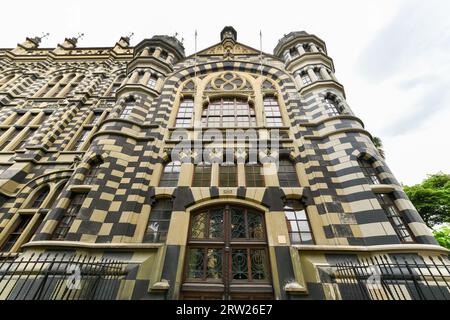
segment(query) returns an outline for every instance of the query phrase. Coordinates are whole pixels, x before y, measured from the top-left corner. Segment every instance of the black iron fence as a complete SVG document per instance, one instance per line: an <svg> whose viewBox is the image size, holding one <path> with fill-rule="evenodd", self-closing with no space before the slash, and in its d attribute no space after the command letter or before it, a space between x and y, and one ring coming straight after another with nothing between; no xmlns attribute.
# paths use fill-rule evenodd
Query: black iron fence
<svg viewBox="0 0 450 320"><path fill-rule="evenodd" d="M119 291L121 282L126 277L126 264L112 259L101 259L94 257L63 253L40 253L27 256L23 255L14 259L4 255L0 261L0 300L105 300L116 299Z"/></svg>
<svg viewBox="0 0 450 320"><path fill-rule="evenodd" d="M362 258L336 263L331 269L332 282L337 285L339 298L345 300L450 300L450 263L448 257L444 256L434 256L424 257L415 255L393 256L382 255L374 257Z"/></svg>

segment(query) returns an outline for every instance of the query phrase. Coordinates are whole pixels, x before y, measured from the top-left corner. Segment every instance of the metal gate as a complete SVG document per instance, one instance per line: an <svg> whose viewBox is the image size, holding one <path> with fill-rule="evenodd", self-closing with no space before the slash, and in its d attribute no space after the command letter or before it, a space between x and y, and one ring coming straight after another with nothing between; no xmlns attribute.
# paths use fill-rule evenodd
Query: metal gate
<svg viewBox="0 0 450 320"><path fill-rule="evenodd" d="M126 277L126 263L107 259L101 259L90 256L61 253L41 253L28 256L21 256L15 259L4 257L0 261L0 300L105 300L116 299L122 279Z"/></svg>
<svg viewBox="0 0 450 320"><path fill-rule="evenodd" d="M444 256L432 256L424 257L415 255L395 256L382 255L382 256L351 260L340 262L332 266L331 271L331 275L333 282L337 287L341 299L346 300L450 300L450 263L448 257Z"/></svg>

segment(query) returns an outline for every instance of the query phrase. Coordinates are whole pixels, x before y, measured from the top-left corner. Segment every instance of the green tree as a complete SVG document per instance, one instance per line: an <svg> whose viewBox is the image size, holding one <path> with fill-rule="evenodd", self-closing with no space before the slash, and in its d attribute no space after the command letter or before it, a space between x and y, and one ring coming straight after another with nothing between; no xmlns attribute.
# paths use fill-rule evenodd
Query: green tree
<svg viewBox="0 0 450 320"><path fill-rule="evenodd" d="M383 159L385 158L385 152L383 148L383 144L381 139L378 137L373 137L372 141L380 154Z"/></svg>
<svg viewBox="0 0 450 320"><path fill-rule="evenodd" d="M405 186L405 191L409 198L412 202L427 225L431 228L435 227L435 226L450 222L450 175L441 172L433 175L430 175L420 184L409 187L410 186Z"/></svg>
<svg viewBox="0 0 450 320"><path fill-rule="evenodd" d="M433 234L434 236L441 246L445 247L449 249L450 249L450 227L447 225L444 226L433 231Z"/></svg>

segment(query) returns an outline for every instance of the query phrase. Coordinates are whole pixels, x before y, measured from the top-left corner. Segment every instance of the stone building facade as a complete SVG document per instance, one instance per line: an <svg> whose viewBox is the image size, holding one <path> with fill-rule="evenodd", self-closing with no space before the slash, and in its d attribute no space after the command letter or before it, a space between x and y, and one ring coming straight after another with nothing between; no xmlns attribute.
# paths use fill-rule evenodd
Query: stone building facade
<svg viewBox="0 0 450 320"><path fill-rule="evenodd" d="M354 283L340 285L328 271L339 262L378 259L394 260L398 257L445 258L449 252L439 246L373 144L371 135L346 103L344 87L336 78L333 61L328 55L325 43L317 36L303 32L292 32L282 38L271 55L237 42L237 32L231 27L225 27L219 43L186 57L183 44L173 36L153 36L132 47L124 36L113 47L79 48L76 38L69 38L55 48L39 48L40 38L28 38L14 49L0 49L0 249L2 256L0 271L12 261L33 261L34 257L83 257L120 263L124 272L107 291L115 299L343 299ZM224 133L230 129L239 129L249 136L233 139L233 143L212 139L208 134ZM12 289L0 278L0 299L21 298ZM179 151L180 139L192 149ZM248 161L255 147L258 161ZM278 159L277 165L261 160Z"/></svg>

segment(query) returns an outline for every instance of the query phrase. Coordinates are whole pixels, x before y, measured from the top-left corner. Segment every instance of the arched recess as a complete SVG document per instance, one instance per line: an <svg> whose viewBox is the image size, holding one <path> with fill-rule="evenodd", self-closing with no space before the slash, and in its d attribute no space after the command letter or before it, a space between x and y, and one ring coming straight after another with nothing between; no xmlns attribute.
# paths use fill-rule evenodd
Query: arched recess
<svg viewBox="0 0 450 320"><path fill-rule="evenodd" d="M244 94L252 100L255 100L255 93L268 92L275 93L274 89L280 94L278 97L282 109L288 110L288 105L296 92L293 78L282 70L271 66L263 65L262 70L260 64L250 63L243 63L235 61L231 61L222 64L212 63L201 64L196 67L193 66L180 70L164 81L173 83L175 85L165 88L161 95L171 96L173 101L167 110L173 111L171 119L174 119L178 111L178 107L172 108L180 103L180 97L183 92L195 92L195 117L196 121L200 121L200 117L204 103L208 99L216 96L215 92L210 92L205 96L205 87L212 79L218 75L229 73L234 73L238 74L251 84L253 90L241 90L241 94ZM257 119L258 123L262 123L262 100L254 102L258 110L255 110L260 119ZM216 94L221 95L227 94L227 90L218 90ZM186 90L186 85L192 82L192 87ZM272 83L265 88L260 88L265 83ZM231 92L236 93L233 89Z"/></svg>
<svg viewBox="0 0 450 320"><path fill-rule="evenodd" d="M275 261L275 257L269 249L269 238L266 220L268 209L258 203L237 199L226 198L204 201L188 208L186 214L189 220L187 224L185 253L180 256L183 267L183 271L180 277L180 299L270 299L274 298L273 274L271 268L275 265L270 261Z"/></svg>

